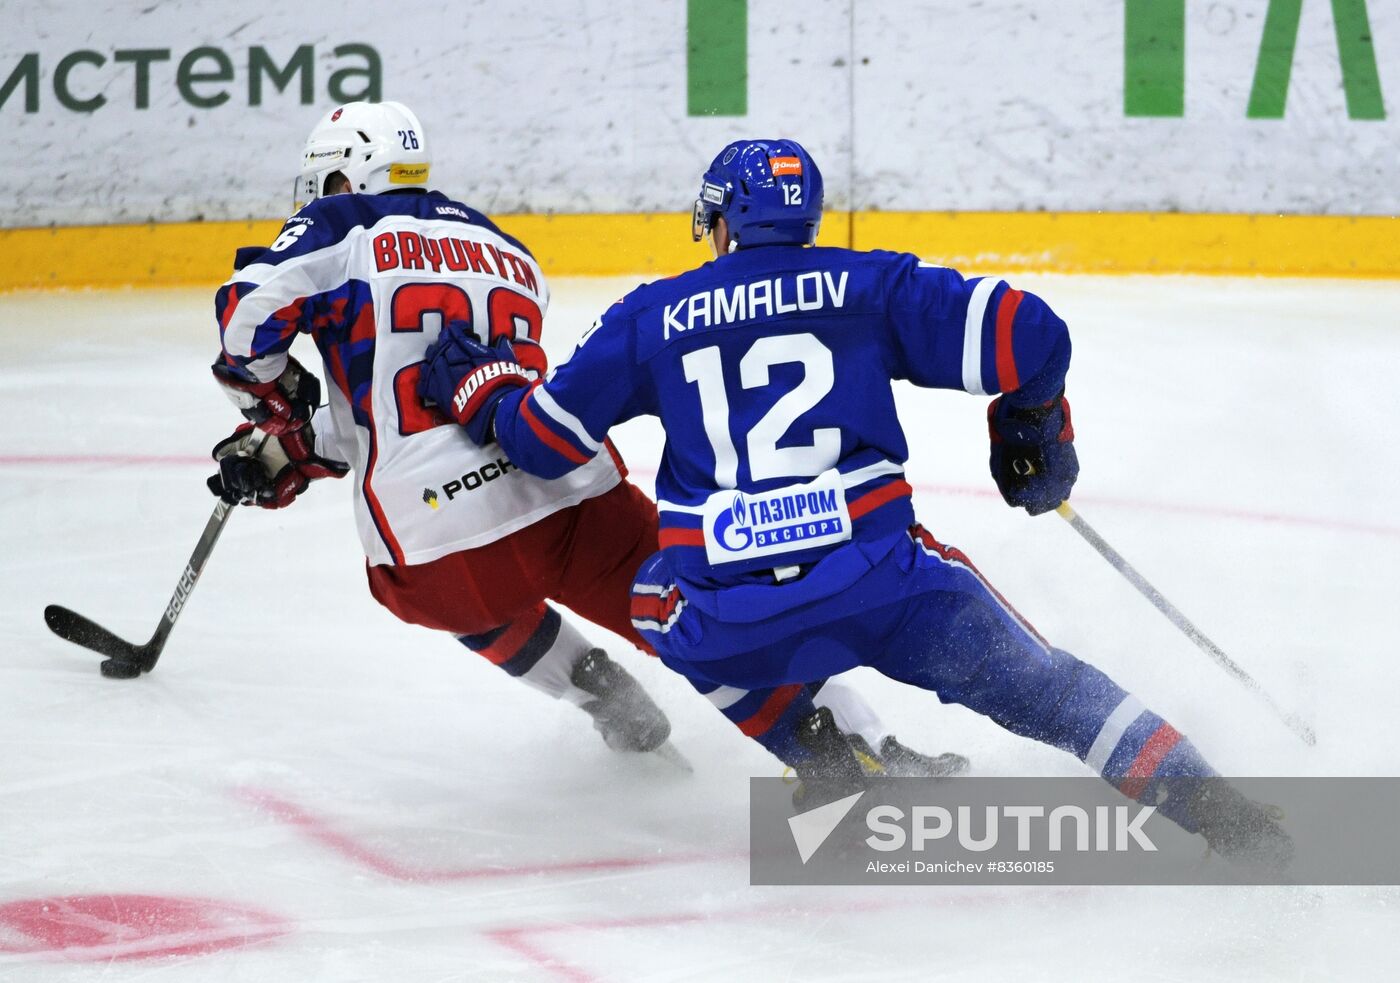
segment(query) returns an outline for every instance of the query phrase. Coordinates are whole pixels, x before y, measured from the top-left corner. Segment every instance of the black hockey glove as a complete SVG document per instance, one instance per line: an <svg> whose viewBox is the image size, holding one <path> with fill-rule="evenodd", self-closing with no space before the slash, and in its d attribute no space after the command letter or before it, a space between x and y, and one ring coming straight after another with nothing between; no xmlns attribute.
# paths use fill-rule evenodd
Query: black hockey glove
<svg viewBox="0 0 1400 983"><path fill-rule="evenodd" d="M992 475L1005 501L1012 507L1023 507L1033 516L1051 511L1068 498L1079 471L1069 404L1062 393L1043 406L1024 408L1013 407L1003 395L994 400L987 409L991 443L990 464Z"/></svg>
<svg viewBox="0 0 1400 983"><path fill-rule="evenodd" d="M232 504L256 505L263 508L276 509L289 505L315 480L328 477L341 478L350 468L345 464L315 454L315 435L310 423L293 432L280 436L265 435L246 422L212 448L212 456L219 465L219 472L208 479L207 483L212 493Z"/></svg>

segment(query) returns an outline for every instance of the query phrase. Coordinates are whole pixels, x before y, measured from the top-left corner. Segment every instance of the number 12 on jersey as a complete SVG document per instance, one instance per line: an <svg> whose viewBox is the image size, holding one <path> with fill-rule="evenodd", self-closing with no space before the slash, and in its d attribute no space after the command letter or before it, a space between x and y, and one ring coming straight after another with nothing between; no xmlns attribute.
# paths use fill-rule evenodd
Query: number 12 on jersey
<svg viewBox="0 0 1400 983"><path fill-rule="evenodd" d="M803 415L818 405L835 387L834 361L831 351L810 333L757 338L738 362L741 389L756 390L770 386L770 369L776 365L801 364L803 372L801 383L783 394L749 430L743 439L751 480L817 476L835 466L840 456L841 434L839 427L812 429L810 443L776 446ZM697 385L704 431L714 454L716 488L737 488L739 459L731 428L731 402L725 386L722 355L719 346L711 346L687 353L681 358L686 381Z"/></svg>

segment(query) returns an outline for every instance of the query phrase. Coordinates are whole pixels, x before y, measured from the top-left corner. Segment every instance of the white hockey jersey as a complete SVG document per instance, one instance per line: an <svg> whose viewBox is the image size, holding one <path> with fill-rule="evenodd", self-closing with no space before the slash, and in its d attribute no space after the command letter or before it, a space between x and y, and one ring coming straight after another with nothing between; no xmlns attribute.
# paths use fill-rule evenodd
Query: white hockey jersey
<svg viewBox="0 0 1400 983"><path fill-rule="evenodd" d="M485 216L436 192L399 192L376 195L343 194L315 200L289 220L276 241L252 263L243 267L217 292L216 308L225 362L264 382L282 374L295 335L309 332L322 356L330 405L314 417L319 452L352 465L357 521L364 550L371 564L417 564L495 541L550 514L607 491L621 479L620 463L608 453L560 479L542 480L515 468L498 446L476 447L457 425L416 397L420 361L444 324L463 320L487 343L502 336L539 339L549 293L539 266L524 245L497 229Z"/></svg>

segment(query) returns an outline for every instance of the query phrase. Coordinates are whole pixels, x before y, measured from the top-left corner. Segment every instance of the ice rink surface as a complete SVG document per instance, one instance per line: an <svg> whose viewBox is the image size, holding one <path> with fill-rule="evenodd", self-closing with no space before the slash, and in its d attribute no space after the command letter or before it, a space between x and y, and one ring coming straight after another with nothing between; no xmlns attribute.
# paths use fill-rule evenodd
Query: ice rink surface
<svg viewBox="0 0 1400 983"><path fill-rule="evenodd" d="M1400 890L1355 888L753 888L747 884L747 777L777 773L775 764L662 667L597 632L663 703L696 773L606 751L582 713L531 692L445 637L398 623L368 596L346 483L320 483L289 511L236 513L154 674L127 683L100 678L95 655L51 636L40 617L46 603L64 603L134 640L149 635L210 510L205 454L236 420L207 373L216 345L208 291L0 295L0 640L0 981L899 980L1393 980L1400 955ZM1184 639L1054 515L1033 519L1003 506L986 471L985 400L952 393L901 391L919 517L942 540L959 546L1050 639L1102 667L1187 733L1221 770L1236 775L1397 775L1400 660L1394 620L1400 603L1400 459L1392 440L1400 415L1400 284L1270 280L1023 277L1069 320L1076 340L1069 386L1083 471L1073 499L1083 515L1280 700L1313 720L1320 740L1309 750ZM852 677L907 744L963 751L984 775L1081 775L1079 762L875 674ZM558 281L545 332L555 360L629 281ZM615 437L648 492L662 435L650 422L633 422Z"/></svg>

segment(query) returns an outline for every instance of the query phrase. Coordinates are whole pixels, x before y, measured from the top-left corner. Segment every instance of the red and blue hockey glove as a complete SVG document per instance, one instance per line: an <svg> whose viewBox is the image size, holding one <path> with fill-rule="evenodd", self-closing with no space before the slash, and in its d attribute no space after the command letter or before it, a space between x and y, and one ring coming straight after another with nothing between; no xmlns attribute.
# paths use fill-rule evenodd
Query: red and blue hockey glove
<svg viewBox="0 0 1400 983"><path fill-rule="evenodd" d="M510 341L502 337L492 348L484 345L460 323L454 322L444 329L436 342L427 348L418 387L419 397L434 403L464 427L472 441L481 446L494 442L494 417L498 403L512 389L529 386L539 374L522 365ZM514 344L534 346L533 342L521 340Z"/></svg>
<svg viewBox="0 0 1400 983"><path fill-rule="evenodd" d="M208 479L208 486L213 493L231 504L255 505L264 508L275 509L287 506L315 480L328 477L341 478L350 470L348 465L319 456L315 451L315 433L309 423L290 433L277 436L263 434L246 422L213 448L212 456L219 465L219 472Z"/></svg>
<svg viewBox="0 0 1400 983"><path fill-rule="evenodd" d="M1005 501L1012 507L1024 507L1032 517L1050 511L1068 498L1079 471L1069 404L1062 393L1044 405L1026 408L1012 406L1003 395L994 400L987 409L991 444L990 464L992 475Z"/></svg>
<svg viewBox="0 0 1400 983"><path fill-rule="evenodd" d="M212 366L213 374L231 400L248 421L256 425L265 433L280 435L292 432L307 424L320 402L321 390L319 380L304 369L296 359L289 357L287 367L277 379L266 382L257 382L220 360Z"/></svg>

